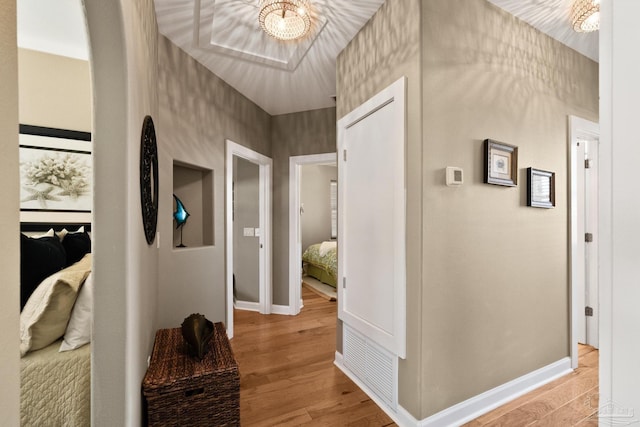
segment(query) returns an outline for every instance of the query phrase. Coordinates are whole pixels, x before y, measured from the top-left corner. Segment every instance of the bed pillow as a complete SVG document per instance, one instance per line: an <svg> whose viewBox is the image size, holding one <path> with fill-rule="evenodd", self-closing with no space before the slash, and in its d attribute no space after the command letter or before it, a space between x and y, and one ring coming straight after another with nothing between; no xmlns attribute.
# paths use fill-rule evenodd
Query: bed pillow
<svg viewBox="0 0 640 427"><path fill-rule="evenodd" d="M76 349L90 342L92 330L93 283L93 277L91 272L82 285L72 311L70 319L65 331L64 338L59 350L60 352L72 350Z"/></svg>
<svg viewBox="0 0 640 427"><path fill-rule="evenodd" d="M58 238L49 236L38 238L31 238L21 234L20 258L21 276L20 299L20 308L23 309L30 296L43 280L54 273L59 271L67 265L67 258L65 250L63 246Z"/></svg>
<svg viewBox="0 0 640 427"><path fill-rule="evenodd" d="M20 316L20 334L21 342L20 347L21 357L29 351L43 348L63 336L79 289L91 270L91 255L87 254L81 261L65 269L46 278L36 289L28 300Z"/></svg>
<svg viewBox="0 0 640 427"><path fill-rule="evenodd" d="M55 233L59 238L62 242L63 241L65 236L70 233L82 233L85 231L84 226L80 226L77 231L69 231L65 228L64 228L60 231Z"/></svg>
<svg viewBox="0 0 640 427"><path fill-rule="evenodd" d="M87 232L67 232L62 239L62 245L65 250L67 258L67 266L71 265L83 258L86 254L91 252L91 240Z"/></svg>

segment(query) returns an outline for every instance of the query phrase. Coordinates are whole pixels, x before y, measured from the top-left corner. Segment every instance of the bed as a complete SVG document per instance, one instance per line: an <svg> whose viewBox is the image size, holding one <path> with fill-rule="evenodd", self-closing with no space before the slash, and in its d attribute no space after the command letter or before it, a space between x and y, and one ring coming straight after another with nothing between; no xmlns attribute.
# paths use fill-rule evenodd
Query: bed
<svg viewBox="0 0 640 427"><path fill-rule="evenodd" d="M304 252L302 256L303 266L303 270L306 275L313 277L322 282L336 288L337 282L337 241L326 241L319 243L310 245Z"/></svg>
<svg viewBox="0 0 640 427"><path fill-rule="evenodd" d="M92 261L90 236L83 227L50 229L43 234L23 227L21 235L21 290L20 341L21 363L20 371L21 385L21 426L57 425L64 426L90 426L91 378L91 317L93 286L91 275Z"/></svg>

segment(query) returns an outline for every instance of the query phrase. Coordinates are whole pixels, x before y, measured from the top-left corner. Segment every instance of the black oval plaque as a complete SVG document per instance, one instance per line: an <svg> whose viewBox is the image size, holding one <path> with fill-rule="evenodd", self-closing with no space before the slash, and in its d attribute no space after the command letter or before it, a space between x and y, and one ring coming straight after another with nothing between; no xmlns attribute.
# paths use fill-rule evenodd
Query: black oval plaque
<svg viewBox="0 0 640 427"><path fill-rule="evenodd" d="M142 218L145 235L147 243L150 245L154 242L157 226L159 186L158 177L158 155L155 130L153 121L150 116L146 116L143 123L141 140L140 163L140 186L141 196Z"/></svg>

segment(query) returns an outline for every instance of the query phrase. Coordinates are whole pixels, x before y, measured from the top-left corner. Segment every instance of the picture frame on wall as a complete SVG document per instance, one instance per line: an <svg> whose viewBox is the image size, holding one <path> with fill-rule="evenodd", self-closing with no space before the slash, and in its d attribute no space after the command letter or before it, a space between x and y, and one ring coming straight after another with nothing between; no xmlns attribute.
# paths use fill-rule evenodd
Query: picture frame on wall
<svg viewBox="0 0 640 427"><path fill-rule="evenodd" d="M92 146L90 133L63 129L24 125L20 125L19 145L20 189L20 200L21 222L46 222L50 223L65 222L91 222L91 216L93 200Z"/></svg>
<svg viewBox="0 0 640 427"><path fill-rule="evenodd" d="M537 169L530 167L527 170L527 178L528 182L527 187L527 206L542 208L551 208L555 207L555 173L553 172Z"/></svg>
<svg viewBox="0 0 640 427"><path fill-rule="evenodd" d="M484 144L484 183L505 186L517 186L517 174L518 168L517 164L518 158L518 147L489 139L485 139Z"/></svg>

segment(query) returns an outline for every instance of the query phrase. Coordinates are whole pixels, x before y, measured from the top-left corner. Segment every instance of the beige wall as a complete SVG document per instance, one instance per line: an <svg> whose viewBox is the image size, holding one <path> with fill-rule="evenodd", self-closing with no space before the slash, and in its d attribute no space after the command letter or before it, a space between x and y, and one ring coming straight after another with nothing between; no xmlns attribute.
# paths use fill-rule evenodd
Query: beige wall
<svg viewBox="0 0 640 427"><path fill-rule="evenodd" d="M260 191L260 166L245 159L234 156L234 175L233 206L234 215L233 224L233 252L234 297L239 301L259 303L260 296L259 247L259 238L252 236L244 236L243 228L258 228L260 223L260 207L259 203Z"/></svg>
<svg viewBox="0 0 640 427"><path fill-rule="evenodd" d="M156 323L158 268L158 252L155 245L147 245L142 227L139 180L140 136L144 116L151 115L158 123L157 88L157 28L152 0L113 1L85 0L91 46L92 80L95 93L94 102L94 262L95 294L94 315L94 340L92 344L92 424L137 426L141 424L142 414L140 386L154 338ZM160 181L160 188L168 188Z"/></svg>
<svg viewBox="0 0 640 427"><path fill-rule="evenodd" d="M336 151L336 117L334 108L322 109L276 116L272 117L272 131L271 135L273 159L273 266L273 304L280 305L289 305L289 300L289 173L289 158L293 156L314 154L331 153Z"/></svg>
<svg viewBox="0 0 640 427"><path fill-rule="evenodd" d="M388 0L338 58L338 114L339 118L403 75L408 77L407 199L407 359L400 364L400 404L419 420L536 369L568 356L569 342L567 183L567 115L573 114L597 121L597 65L482 0L427 0L412 2ZM482 184L482 141L487 137L520 146L518 188L506 188ZM526 208L525 168L531 166L556 172L557 208L550 210ZM457 189L444 186L444 167L459 166L465 170L465 185ZM535 307L544 312L544 316L529 314ZM417 19L405 21L406 15Z"/></svg>
<svg viewBox="0 0 640 427"><path fill-rule="evenodd" d="M82 60L59 56L27 49L19 49L19 89L20 123L24 124L91 132L91 87L89 62Z"/></svg>
<svg viewBox="0 0 640 427"><path fill-rule="evenodd" d="M300 226L301 235L302 251L312 244L326 241L331 239L331 195L330 184L332 180L337 182L337 166L323 165L306 165L301 168L300 200L304 207L304 211L301 215Z"/></svg>
<svg viewBox="0 0 640 427"><path fill-rule="evenodd" d="M173 181L172 172L173 160L213 171L213 213L214 241L212 246L174 251L171 246L172 226L172 195L170 191L160 191L159 229L161 236L161 249L160 280L158 298L158 327L178 327L186 316L197 311L214 322L226 320L225 301L225 186L225 139L229 140L271 157L271 117L265 112L161 35L158 40L159 58L159 87L160 119L157 125L160 157L160 183L169 187Z"/></svg>
<svg viewBox="0 0 640 427"><path fill-rule="evenodd" d="M421 162L422 156L421 123L420 24L420 2L416 0L387 0L374 16L340 54L337 63L337 115L339 119L371 97L403 76L407 77L407 130L406 153L407 225L407 358L399 363L399 399L402 406L417 417L420 412L420 391L421 349L420 340L423 318L421 307L421 211L422 207L421 192ZM341 327L338 331L338 350L341 351Z"/></svg>
<svg viewBox="0 0 640 427"><path fill-rule="evenodd" d="M0 270L3 274L2 285L0 289L0 352L0 404L1 424L15 426L20 424L19 410L20 402L19 355L18 349L19 341L19 265L20 259L19 244L19 180L18 157L18 65L16 31L16 0L0 0L0 76L0 180L3 184L2 199L0 206L0 234L4 236L3 243L0 247Z"/></svg>
<svg viewBox="0 0 640 427"><path fill-rule="evenodd" d="M427 416L569 355L568 173L567 115L576 115L598 121L598 65L483 0L424 0L423 5L423 148L424 182L423 281L422 382L423 416ZM510 188L483 184L483 159L482 142L487 137L518 146L518 187ZM526 170L528 166L556 172L556 208L548 210L526 207ZM450 165L463 167L466 183L458 189L444 186L444 168Z"/></svg>

